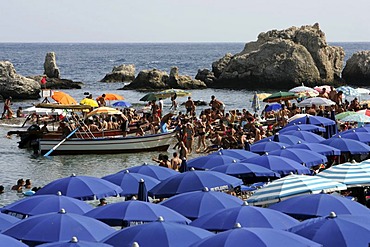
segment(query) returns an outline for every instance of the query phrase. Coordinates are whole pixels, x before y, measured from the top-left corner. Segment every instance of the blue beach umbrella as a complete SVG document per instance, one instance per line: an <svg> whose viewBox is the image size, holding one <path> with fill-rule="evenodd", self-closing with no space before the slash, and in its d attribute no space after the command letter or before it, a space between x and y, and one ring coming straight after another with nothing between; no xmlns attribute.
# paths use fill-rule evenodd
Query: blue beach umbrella
<svg viewBox="0 0 370 247"><path fill-rule="evenodd" d="M145 185L148 191L149 190L151 189L155 186L160 183L160 181L151 177L144 175L135 173L131 173L127 170L125 170L120 172L106 176L102 177L102 179L106 180L112 183L121 187L123 191L119 194L122 196L130 196L137 195L139 190L139 183L142 178L145 182Z"/></svg>
<svg viewBox="0 0 370 247"><path fill-rule="evenodd" d="M359 92L354 88L349 86L341 86L337 88L336 89L337 92L342 91L345 96L351 96L356 97L360 96Z"/></svg>
<svg viewBox="0 0 370 247"><path fill-rule="evenodd" d="M307 239L298 235L285 231L276 229L266 228L242 228L241 224L237 223L235 227L231 230L226 231L204 239L191 246L194 247L230 247L241 246L241 243L248 243L248 246L261 247L318 247L323 246Z"/></svg>
<svg viewBox="0 0 370 247"><path fill-rule="evenodd" d="M234 188L242 184L242 180L236 178L219 172L211 171L198 171L190 170L190 171L179 174L171 177L163 181L149 191L149 194L159 198L170 197L179 194L192 191L200 191L207 186L211 191L215 190L217 191L228 190Z"/></svg>
<svg viewBox="0 0 370 247"><path fill-rule="evenodd" d="M304 221L298 225L289 229L289 231L321 244L324 246L343 246L350 247L367 246L370 242L370 216L366 215L359 216L349 215L336 215L333 211L329 216L311 219Z"/></svg>
<svg viewBox="0 0 370 247"><path fill-rule="evenodd" d="M316 194L324 192L330 192L342 190L346 190L347 189L346 185L327 179L316 176L298 175L293 174L277 180L275 180L255 192L252 196L247 199L248 203L255 205L263 205L270 204L284 200L298 195L311 193Z"/></svg>
<svg viewBox="0 0 370 247"><path fill-rule="evenodd" d="M323 137L311 132L306 131L294 130L293 130L291 131L284 132L284 135L291 135L296 136L300 138L309 143L318 143L326 139Z"/></svg>
<svg viewBox="0 0 370 247"><path fill-rule="evenodd" d="M226 164L239 161L239 159L234 158L227 155L223 155L222 153L218 152L214 155L208 155L195 158L191 159L187 161L187 165L190 169L192 167L199 170L208 170L213 168L219 166Z"/></svg>
<svg viewBox="0 0 370 247"><path fill-rule="evenodd" d="M307 115L300 118L295 119L289 122L287 125L288 126L303 124L311 124L321 126L328 126L337 124L332 120L328 118L317 116L309 116Z"/></svg>
<svg viewBox="0 0 370 247"><path fill-rule="evenodd" d="M281 134L282 134L289 131L296 130L314 132L326 132L326 129L322 127L316 125L310 124L297 124L295 125L286 126L278 132Z"/></svg>
<svg viewBox="0 0 370 247"><path fill-rule="evenodd" d="M265 109L264 108L265 112L276 111L281 109L282 108L281 104L276 103L274 104L269 104Z"/></svg>
<svg viewBox="0 0 370 247"><path fill-rule="evenodd" d="M81 240L97 242L101 240L116 231L107 225L99 221L89 217L71 213L66 213L63 208L61 211L56 213L49 213L30 217L19 222L2 232L4 234L23 241L24 243L34 245L46 243L70 240L73 236L77 236Z"/></svg>
<svg viewBox="0 0 370 247"><path fill-rule="evenodd" d="M291 135L281 135L278 133L277 133L273 136L271 136L263 139L259 141L255 142L255 144L265 142L272 141L284 143L290 145L294 145L298 143L304 143L306 142L302 139L298 137Z"/></svg>
<svg viewBox="0 0 370 247"><path fill-rule="evenodd" d="M292 173L305 174L309 174L311 173L309 169L308 168L303 166L298 162L294 160L288 158L276 156L274 155L270 155L266 154L268 155L263 155L259 157L244 160L241 162L246 162L262 166L273 171L278 173L283 176Z"/></svg>
<svg viewBox="0 0 370 247"><path fill-rule="evenodd" d="M233 159L238 159L240 160L249 158L253 157L257 157L259 156L252 152L251 152L241 149L222 149L222 148L217 151L209 155L225 155L235 158Z"/></svg>
<svg viewBox="0 0 370 247"><path fill-rule="evenodd" d="M211 170L211 171L215 171L223 173L240 178L271 178L273 179L280 178L279 174L273 171L262 166L251 163L243 162L239 162L235 163L227 164L225 165L216 167L212 169Z"/></svg>
<svg viewBox="0 0 370 247"><path fill-rule="evenodd" d="M343 153L360 154L368 154L370 151L370 147L367 145L361 142L355 140L344 138L340 137L342 136L336 136L338 137L333 137L329 139L322 141L321 144L323 144L331 146L338 149Z"/></svg>
<svg viewBox="0 0 370 247"><path fill-rule="evenodd" d="M340 135L343 138L345 138L354 140L359 141L366 144L370 144L370 133L366 132L348 132L346 133L340 133ZM339 134L336 135L332 137L338 137L339 135Z"/></svg>
<svg viewBox="0 0 370 247"><path fill-rule="evenodd" d="M322 155L329 156L334 156L341 155L341 151L340 150L330 146L319 143L301 143L303 144L298 144L286 147L288 148L286 149L305 149L313 151Z"/></svg>
<svg viewBox="0 0 370 247"><path fill-rule="evenodd" d="M133 200L127 201L114 203L110 204L100 207L98 207L86 213L85 216L87 216L101 221L111 226L129 226L132 224L139 224L141 223L157 221L158 217L161 216L166 218L168 222L173 222L183 224L187 224L191 222L182 215L175 211L167 207L157 204L146 202Z"/></svg>
<svg viewBox="0 0 370 247"><path fill-rule="evenodd" d="M347 185L347 187L361 187L366 185L370 185L370 164L366 162L358 163L352 163L348 162L348 163L339 164L331 167L318 173L317 176L333 180Z"/></svg>
<svg viewBox="0 0 370 247"><path fill-rule="evenodd" d="M59 179L51 182L36 192L36 195L44 195L51 194L56 195L59 191L63 195L71 197L82 200L90 200L102 198L112 196L117 196L123 191L120 187L108 181L99 178L87 176L77 176L73 173L72 176Z"/></svg>
<svg viewBox="0 0 370 247"><path fill-rule="evenodd" d="M165 246L187 247L200 240L213 235L214 234L205 230L187 225L179 224L165 221L161 216L158 220L159 221L130 227L118 231L104 239L103 242L115 246L131 246L136 241L140 247Z"/></svg>
<svg viewBox="0 0 370 247"><path fill-rule="evenodd" d="M37 246L40 247L112 247L112 245L107 245L109 244L95 242L81 241L76 237L71 237L73 238L69 241L65 241L50 243L39 245Z"/></svg>
<svg viewBox="0 0 370 247"><path fill-rule="evenodd" d="M322 155L310 150L304 149L291 149L281 148L283 149L273 151L268 154L273 155L274 155L287 158L294 160L299 163L305 165L306 167L310 167L326 163L328 161L326 156Z"/></svg>
<svg viewBox="0 0 370 247"><path fill-rule="evenodd" d="M172 169L170 169L156 165L153 165L146 163L143 164L138 166L136 166L125 169L132 173L137 173L152 177L160 181L162 181L174 175L178 174L178 172Z"/></svg>
<svg viewBox="0 0 370 247"><path fill-rule="evenodd" d="M10 215L4 213L0 213L0 232L5 229L9 227L19 221L20 221L20 219Z"/></svg>
<svg viewBox="0 0 370 247"><path fill-rule="evenodd" d="M245 227L257 227L279 229L284 230L296 225L299 223L297 220L287 215L277 211L271 209L249 206L246 202L237 207L229 208L210 213L202 216L192 222L191 225L211 231L224 231L232 229L236 223L240 223Z"/></svg>
<svg viewBox="0 0 370 247"><path fill-rule="evenodd" d="M112 104L112 105L116 107L120 107L127 108L132 106L132 104L128 102L124 101L118 101Z"/></svg>
<svg viewBox="0 0 370 247"><path fill-rule="evenodd" d="M205 187L202 191L197 191L189 192L177 195L170 198L162 202L161 205L165 206L172 209L186 217L192 220L196 219L206 214L218 211L223 209L240 206L244 202L237 197L225 193L212 191Z"/></svg>
<svg viewBox="0 0 370 247"><path fill-rule="evenodd" d="M335 211L337 215L341 214L362 215L370 215L370 210L364 206L359 203L340 196L333 195L329 194L307 194L305 195L297 196L272 205L268 208L276 210L289 215L297 219L306 219L310 218L328 216L330 212Z"/></svg>
<svg viewBox="0 0 370 247"><path fill-rule="evenodd" d="M251 144L250 150L255 153L262 154L276 150L283 148L281 147L289 146L289 144L278 142L273 141L270 139L269 141L263 142L259 142L252 145Z"/></svg>
<svg viewBox="0 0 370 247"><path fill-rule="evenodd" d="M1 245L5 246L14 247L26 247L29 246L13 238L3 234L0 234L0 241Z"/></svg>
<svg viewBox="0 0 370 247"><path fill-rule="evenodd" d="M342 135L349 133L357 132L361 132L370 133L370 126L361 126L361 127L349 129L345 131L340 132L339 134Z"/></svg>
<svg viewBox="0 0 370 247"><path fill-rule="evenodd" d="M92 206L80 200L70 197L61 195L60 191L57 195L37 195L19 200L3 207L2 212L10 214L18 214L24 217L42 214L54 212L59 212L62 207L67 211L71 213L79 214L81 215L89 211L94 208Z"/></svg>

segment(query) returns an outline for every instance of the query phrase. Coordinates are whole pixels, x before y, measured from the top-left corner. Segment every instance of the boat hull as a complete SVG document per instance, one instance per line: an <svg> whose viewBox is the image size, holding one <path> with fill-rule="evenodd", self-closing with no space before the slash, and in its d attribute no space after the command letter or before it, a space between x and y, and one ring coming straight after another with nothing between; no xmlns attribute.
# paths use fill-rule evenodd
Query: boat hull
<svg viewBox="0 0 370 247"><path fill-rule="evenodd" d="M110 137L90 139L79 139L75 138L67 140L55 150L50 155L63 155L86 154L102 154L125 153L131 153L151 151L166 151L174 137L175 133L167 133L163 134L159 134L137 137ZM40 150L42 154L45 154L60 142L60 140L50 139L40 139Z"/></svg>

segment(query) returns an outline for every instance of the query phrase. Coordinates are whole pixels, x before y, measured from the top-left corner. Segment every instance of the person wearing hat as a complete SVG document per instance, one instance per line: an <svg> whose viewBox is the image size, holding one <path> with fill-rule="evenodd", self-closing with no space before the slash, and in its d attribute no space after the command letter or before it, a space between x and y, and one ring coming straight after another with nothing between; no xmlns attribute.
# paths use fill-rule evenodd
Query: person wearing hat
<svg viewBox="0 0 370 247"><path fill-rule="evenodd" d="M6 117L7 118L12 118L13 112L11 109L12 102L11 104L12 97L10 96L5 100L4 105L4 109L2 114L2 118L3 120L5 115Z"/></svg>

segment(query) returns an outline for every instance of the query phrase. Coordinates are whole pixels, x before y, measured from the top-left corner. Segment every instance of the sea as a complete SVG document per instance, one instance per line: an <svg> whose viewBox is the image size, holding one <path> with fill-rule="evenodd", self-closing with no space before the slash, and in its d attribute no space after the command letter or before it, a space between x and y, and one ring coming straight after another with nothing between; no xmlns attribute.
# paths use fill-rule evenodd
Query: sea
<svg viewBox="0 0 370 247"><path fill-rule="evenodd" d="M116 66L123 64L135 64L136 73L142 70L154 68L169 72L172 66L178 66L180 75L189 75L194 78L197 73L198 69L211 68L211 64L222 57L227 53L235 54L243 50L245 43L0 43L0 61L8 61L12 62L18 74L25 76L38 75L43 74L43 65L46 53L51 52L56 52L56 60L62 78L84 82L83 89L62 90L72 96L78 101L85 97L85 93L91 93L95 98L104 93L116 93L121 95L137 109L144 107L144 103L138 100L148 92L141 92L133 90L117 90L123 87L123 83L103 83L99 81ZM43 186L56 179L69 176L73 174L100 177L120 171L132 166L140 165L144 163L154 164L151 158L159 156L156 152L129 154L54 156L50 158L34 157L31 151L17 148L18 137L14 136L7 138L6 133L11 130L19 130L18 126L8 126L0 125L0 185L5 186L5 193L0 194L0 208L25 196L10 190L19 178L31 179L33 186ZM190 90L193 99L209 102L212 95L226 103L226 109L251 109L251 101L254 91L242 90L218 89L206 89L202 90ZM345 61L355 52L363 50L370 50L370 43L345 43L333 42L329 45L340 46L345 49ZM41 97L39 100L13 101L13 110L20 106L26 108L42 101ZM164 101L165 111L169 109L171 103L168 99ZM171 146L168 152L169 157L174 151ZM179 103L185 102L186 98L178 98ZM0 109L3 109L3 102L0 102ZM203 109L199 106L198 111Z"/></svg>

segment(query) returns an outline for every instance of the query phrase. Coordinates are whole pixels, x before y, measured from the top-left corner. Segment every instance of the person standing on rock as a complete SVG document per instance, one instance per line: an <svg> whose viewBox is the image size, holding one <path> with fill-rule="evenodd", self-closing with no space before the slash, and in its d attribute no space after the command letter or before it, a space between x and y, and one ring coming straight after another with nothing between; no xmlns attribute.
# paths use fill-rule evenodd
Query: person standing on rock
<svg viewBox="0 0 370 247"><path fill-rule="evenodd" d="M12 118L13 112L11 109L12 102L11 104L11 102L12 98L11 96L7 98L4 103L4 109L2 115L2 120L6 114L6 118Z"/></svg>
<svg viewBox="0 0 370 247"><path fill-rule="evenodd" d="M44 88L45 89L46 89L47 77L48 76L44 75L43 76L40 82L41 84Z"/></svg>

